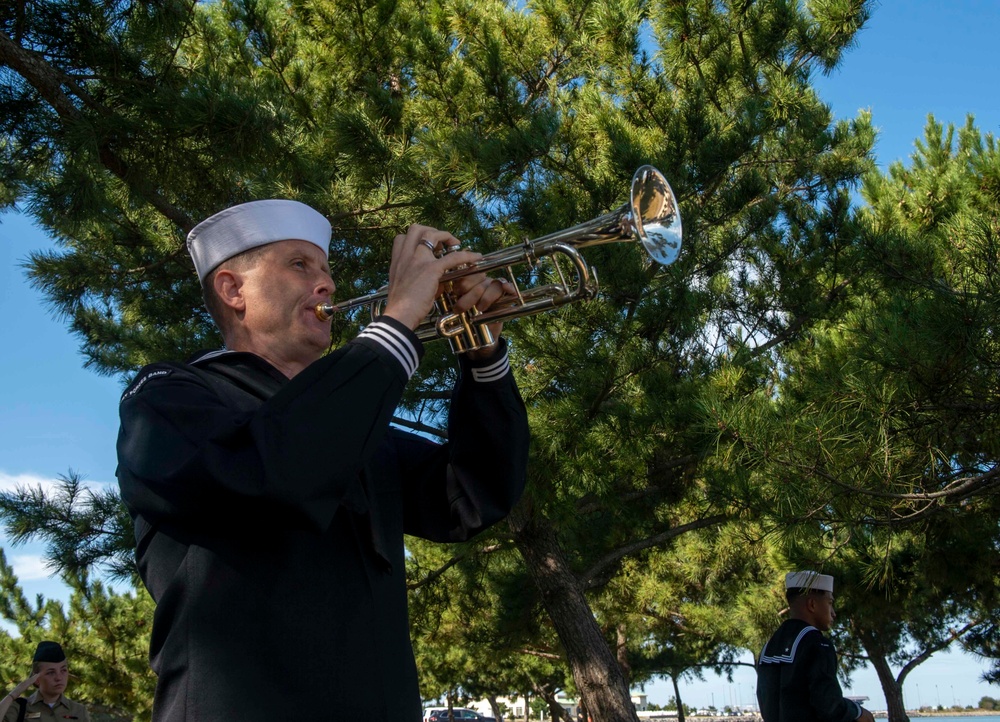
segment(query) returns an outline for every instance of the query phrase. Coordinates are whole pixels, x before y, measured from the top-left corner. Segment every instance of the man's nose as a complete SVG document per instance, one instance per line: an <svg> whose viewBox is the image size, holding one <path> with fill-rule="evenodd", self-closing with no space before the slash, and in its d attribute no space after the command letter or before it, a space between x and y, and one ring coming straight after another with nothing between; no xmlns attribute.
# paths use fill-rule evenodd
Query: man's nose
<svg viewBox="0 0 1000 722"><path fill-rule="evenodd" d="M336 286L331 277L326 274L322 274L317 283L316 291L317 295L332 296L335 291Z"/></svg>

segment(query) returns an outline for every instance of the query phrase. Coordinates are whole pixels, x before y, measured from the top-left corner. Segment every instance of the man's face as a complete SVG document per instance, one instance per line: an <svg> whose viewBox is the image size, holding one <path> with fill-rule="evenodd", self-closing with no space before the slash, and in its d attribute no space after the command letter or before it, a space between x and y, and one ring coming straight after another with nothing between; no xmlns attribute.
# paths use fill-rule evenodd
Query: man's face
<svg viewBox="0 0 1000 722"><path fill-rule="evenodd" d="M330 273L327 255L313 243L300 240L287 240L268 244L254 266L240 274L243 280L242 291L246 302L243 321L246 328L256 340L263 341L272 349L276 343L290 357L310 356L315 361L329 345L331 320L321 321L315 314L316 304L328 302L335 288Z"/></svg>
<svg viewBox="0 0 1000 722"><path fill-rule="evenodd" d="M827 631L831 628L836 616L834 605L834 597L832 593L824 591L811 596L811 600L815 606L813 610L815 625L820 631Z"/></svg>
<svg viewBox="0 0 1000 722"><path fill-rule="evenodd" d="M68 681L68 666L66 661L56 663L43 662L39 663L39 676L36 682L39 691L43 697L57 697L65 692Z"/></svg>

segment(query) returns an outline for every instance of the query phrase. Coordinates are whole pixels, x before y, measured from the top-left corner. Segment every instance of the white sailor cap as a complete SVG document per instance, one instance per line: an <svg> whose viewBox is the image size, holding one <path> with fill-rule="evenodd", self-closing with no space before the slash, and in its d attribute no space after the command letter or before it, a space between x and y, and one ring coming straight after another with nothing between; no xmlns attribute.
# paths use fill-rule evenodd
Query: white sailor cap
<svg viewBox="0 0 1000 722"><path fill-rule="evenodd" d="M200 280L224 261L253 248L281 240L303 240L314 244L328 254L332 228L324 216L306 204L290 200L273 199L250 202L234 206L215 214L198 224L187 236L187 246Z"/></svg>
<svg viewBox="0 0 1000 722"><path fill-rule="evenodd" d="M799 571L786 574L785 581L785 589L803 589L833 592L834 578L829 575L825 575L812 571Z"/></svg>

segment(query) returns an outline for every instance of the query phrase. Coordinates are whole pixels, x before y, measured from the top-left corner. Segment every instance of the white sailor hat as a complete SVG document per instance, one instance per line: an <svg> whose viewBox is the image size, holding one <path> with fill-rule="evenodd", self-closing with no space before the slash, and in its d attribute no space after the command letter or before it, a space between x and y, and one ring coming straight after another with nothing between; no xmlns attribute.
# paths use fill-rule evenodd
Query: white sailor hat
<svg viewBox="0 0 1000 722"><path fill-rule="evenodd" d="M203 278L225 260L256 247L283 240L303 240L314 244L328 254L332 228L324 216L306 204L290 200L273 199L250 202L234 206L215 214L198 224L187 236L187 246L199 277Z"/></svg>
<svg viewBox="0 0 1000 722"><path fill-rule="evenodd" d="M785 589L803 589L833 592L834 578L829 575L825 575L812 571L799 571L786 574L785 581Z"/></svg>

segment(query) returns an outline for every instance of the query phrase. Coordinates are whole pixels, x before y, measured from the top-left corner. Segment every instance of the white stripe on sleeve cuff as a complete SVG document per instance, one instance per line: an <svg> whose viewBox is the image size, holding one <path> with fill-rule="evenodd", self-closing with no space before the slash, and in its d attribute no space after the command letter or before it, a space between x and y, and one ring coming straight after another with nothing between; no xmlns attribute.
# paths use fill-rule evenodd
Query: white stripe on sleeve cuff
<svg viewBox="0 0 1000 722"><path fill-rule="evenodd" d="M486 367L472 368L471 373L474 381L482 383L494 381L501 379L509 372L509 364L507 352L500 359Z"/></svg>
<svg viewBox="0 0 1000 722"><path fill-rule="evenodd" d="M387 323L376 321L367 326L358 336L358 338L366 338L376 342L388 351L401 364L408 378L412 376L418 366L419 358L416 350L404 334Z"/></svg>

